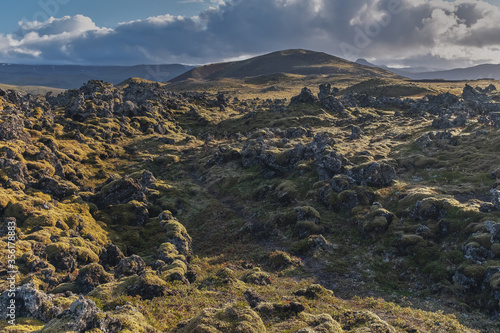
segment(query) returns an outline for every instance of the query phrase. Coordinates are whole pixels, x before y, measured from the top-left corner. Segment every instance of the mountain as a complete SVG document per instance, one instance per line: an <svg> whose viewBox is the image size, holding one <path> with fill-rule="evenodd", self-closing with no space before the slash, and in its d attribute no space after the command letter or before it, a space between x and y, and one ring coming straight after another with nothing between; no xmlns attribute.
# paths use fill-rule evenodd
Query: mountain
<svg viewBox="0 0 500 333"><path fill-rule="evenodd" d="M360 65L371 67L381 67L382 69L382 66L378 66L369 62L365 59L363 58L359 58L361 59L358 59L354 62Z"/></svg>
<svg viewBox="0 0 500 333"><path fill-rule="evenodd" d="M383 65L376 65L369 62L365 59L361 58L355 61L356 63L364 66L381 68L392 72L398 75L417 80L436 80L436 79L457 81L458 80L468 80L491 79L500 80L500 64L486 64L465 68L460 68L448 70L434 71L424 67L410 68L394 68Z"/></svg>
<svg viewBox="0 0 500 333"><path fill-rule="evenodd" d="M466 80L491 79L500 80L500 64L484 64L476 66L465 68L459 68L450 70L429 72L411 73L402 74L412 79L432 79L455 80Z"/></svg>
<svg viewBox="0 0 500 333"><path fill-rule="evenodd" d="M135 77L163 82L175 77L194 67L179 64L163 65L112 66L88 66L66 65L24 65L8 64L2 63L0 66L0 83L4 84L24 86L44 86L65 89L72 89L80 87L82 84L90 80L101 80L117 84L131 77Z"/></svg>
<svg viewBox="0 0 500 333"><path fill-rule="evenodd" d="M195 80L214 80L230 78L240 79L249 77L266 76L281 73L304 75L349 75L362 76L367 78L374 77L381 77L396 78L397 75L386 70L357 64L325 53L299 49L294 49L275 52L241 61L237 61L213 64L197 67L169 81L172 82L178 82L190 79Z"/></svg>

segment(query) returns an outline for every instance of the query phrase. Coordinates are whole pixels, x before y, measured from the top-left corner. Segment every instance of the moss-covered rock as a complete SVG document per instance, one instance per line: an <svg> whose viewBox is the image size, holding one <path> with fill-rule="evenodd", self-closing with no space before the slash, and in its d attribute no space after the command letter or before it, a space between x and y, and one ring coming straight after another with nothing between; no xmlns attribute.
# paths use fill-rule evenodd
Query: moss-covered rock
<svg viewBox="0 0 500 333"><path fill-rule="evenodd" d="M275 190L274 193L279 202L284 205L289 205L293 203L297 200L299 194L295 184L293 182L289 181L284 181L278 185Z"/></svg>
<svg viewBox="0 0 500 333"><path fill-rule="evenodd" d="M139 275L143 273L146 268L146 265L144 261L141 257L136 255L132 255L132 256L122 259L116 267L114 273L115 277L120 278L124 276Z"/></svg>
<svg viewBox="0 0 500 333"><path fill-rule="evenodd" d="M253 284L262 285L267 285L272 283L271 279L269 274L261 270L261 269L257 267L252 270L245 273L242 278L242 281Z"/></svg>
<svg viewBox="0 0 500 333"><path fill-rule="evenodd" d="M208 332L249 333L264 333L267 331L259 315L249 308L229 307L221 309L208 308L203 310L200 315L186 322L179 323L176 329L171 332L175 333Z"/></svg>
<svg viewBox="0 0 500 333"><path fill-rule="evenodd" d="M184 255L189 262L192 258L193 254L192 245L192 240L188 233L186 229L182 224L175 220L167 220L161 222L163 227L166 231L167 235L167 241L174 245L179 254Z"/></svg>
<svg viewBox="0 0 500 333"><path fill-rule="evenodd" d="M11 311L7 308L11 304L10 299L15 299L15 316L20 318L23 317L41 320L46 322L54 318L58 315L63 312L64 308L55 304L55 295L48 295L35 289L34 284L27 284L14 289L15 298L11 298L11 293L8 291L3 292L0 296L0 312L1 318L8 318L7 315Z"/></svg>
<svg viewBox="0 0 500 333"><path fill-rule="evenodd" d="M300 319L308 325L308 326L302 328L297 331L297 333L310 333L317 332L340 333L344 332L341 325L336 321L328 314L315 315L307 313L301 313L299 316Z"/></svg>
<svg viewBox="0 0 500 333"><path fill-rule="evenodd" d="M123 326L123 321L120 319L109 315L99 310L94 301L80 297L81 298L71 304L70 309L61 315L47 323L42 329L41 332L51 333L68 332L84 332L98 329L104 332L119 332Z"/></svg>
<svg viewBox="0 0 500 333"><path fill-rule="evenodd" d="M100 211L98 215L103 221L109 225L135 226L139 227L143 227L149 222L150 218L148 207L148 204L144 202L140 202L136 200L132 200L127 203L112 205Z"/></svg>
<svg viewBox="0 0 500 333"><path fill-rule="evenodd" d="M301 259L292 257L289 253L282 251L277 250L270 253L267 258L267 262L269 266L273 269L279 271L288 268L292 266L296 266L300 265L300 260Z"/></svg>
<svg viewBox="0 0 500 333"><path fill-rule="evenodd" d="M160 275L163 280L168 281L181 281L186 284L189 284L189 282L185 276L188 271L188 268L185 262L180 260L173 260L172 264L163 266L160 270Z"/></svg>
<svg viewBox="0 0 500 333"><path fill-rule="evenodd" d="M98 285L110 282L114 280L113 275L106 272L102 266L96 263L92 263L83 267L79 269L78 275L75 281L75 284L78 289L80 293L86 294L93 290Z"/></svg>
<svg viewBox="0 0 500 333"><path fill-rule="evenodd" d="M341 315L337 317L336 315L334 319L338 320L341 324L343 329L354 332L377 332L396 333L397 331L394 327L389 324L374 313L369 311L346 311Z"/></svg>
<svg viewBox="0 0 500 333"><path fill-rule="evenodd" d="M168 287L166 282L159 277L152 271L147 270L136 279L132 281L134 282L127 286L127 294L133 296L140 296L144 299L152 299L155 297L162 297L174 294Z"/></svg>
<svg viewBox="0 0 500 333"><path fill-rule="evenodd" d="M161 260L167 264L171 264L172 263L176 260L184 261L185 262L187 261L184 255L180 255L178 251L177 250L175 245L169 242L160 245L157 255L158 260Z"/></svg>
<svg viewBox="0 0 500 333"><path fill-rule="evenodd" d="M131 305L127 303L126 305L117 307L113 312L113 316L118 319L122 322L121 333L155 333L159 331L150 325L144 315Z"/></svg>
<svg viewBox="0 0 500 333"><path fill-rule="evenodd" d="M310 299L317 299L322 297L323 296L333 296L333 291L329 290L318 284L312 284L306 288L297 290L294 294L294 295L299 296L303 296Z"/></svg>
<svg viewBox="0 0 500 333"><path fill-rule="evenodd" d="M241 281L236 278L234 271L226 267L220 269L202 281L199 286L200 289L209 289L225 288L229 287L241 290L245 290L246 288L245 284Z"/></svg>

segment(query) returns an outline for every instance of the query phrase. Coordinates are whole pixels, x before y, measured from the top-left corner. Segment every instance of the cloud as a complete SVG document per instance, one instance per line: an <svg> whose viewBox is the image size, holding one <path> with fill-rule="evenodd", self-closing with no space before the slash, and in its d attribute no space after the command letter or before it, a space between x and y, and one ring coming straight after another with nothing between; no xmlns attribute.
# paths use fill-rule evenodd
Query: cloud
<svg viewBox="0 0 500 333"><path fill-rule="evenodd" d="M242 0L223 1L210 0L214 6L193 17L174 16L167 14L119 24L112 28L99 27L89 18L81 15L59 18L51 18L45 22L21 22L19 31L10 35L0 35L0 61L9 62L106 64L173 63L185 63L192 64L214 62L246 55L255 55L282 49L303 48L327 52L354 60L359 56L373 61L395 65L450 67L490 62L496 63L500 57L500 28L497 23L500 19L500 8L482 0L458 0L454 1L434 0Z"/></svg>

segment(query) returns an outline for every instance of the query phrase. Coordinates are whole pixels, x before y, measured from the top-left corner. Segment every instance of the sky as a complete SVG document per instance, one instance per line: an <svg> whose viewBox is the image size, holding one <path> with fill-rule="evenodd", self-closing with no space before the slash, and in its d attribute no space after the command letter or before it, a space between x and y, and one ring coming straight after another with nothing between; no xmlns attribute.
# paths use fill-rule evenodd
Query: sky
<svg viewBox="0 0 500 333"><path fill-rule="evenodd" d="M105 0L4 0L0 18L0 63L43 64L122 65L179 63L188 64L203 64L244 58L284 49L299 48L325 52L351 60L364 58L373 63L399 67L422 67L440 69L472 66L484 63L500 63L500 0Z"/></svg>

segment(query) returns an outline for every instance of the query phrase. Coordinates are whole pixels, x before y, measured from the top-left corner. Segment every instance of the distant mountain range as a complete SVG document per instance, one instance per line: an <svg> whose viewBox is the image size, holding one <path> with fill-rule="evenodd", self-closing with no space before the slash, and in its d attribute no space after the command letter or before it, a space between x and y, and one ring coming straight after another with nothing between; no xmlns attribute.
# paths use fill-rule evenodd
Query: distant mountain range
<svg viewBox="0 0 500 333"><path fill-rule="evenodd" d="M84 83L92 79L105 81L117 84L131 77L137 77L154 81L165 82L193 68L193 66L189 66L177 64L167 65L148 65L126 66L87 66L65 65L61 66L43 65L24 65L8 64L2 63L0 66L0 83L4 84L20 86L42 86L66 89L78 88Z"/></svg>
<svg viewBox="0 0 500 333"><path fill-rule="evenodd" d="M358 59L356 63L324 53L298 49L275 52L241 61L237 61L205 65L197 67L178 64L162 65L108 66L44 65L24 65L0 63L0 84L20 86L41 86L53 88L68 89L78 88L84 83L92 79L105 81L117 84L129 78L134 77L160 82L207 81L231 78L240 79L252 77L264 77L279 74L279 73L310 76L319 75L342 76L348 75L367 78L408 78L416 80L473 80L487 78L500 80L500 65L487 64L472 67L441 71L431 71L426 68L419 68L401 69L375 65L363 59Z"/></svg>
<svg viewBox="0 0 500 333"><path fill-rule="evenodd" d="M500 80L500 64L486 64L465 68L461 68L439 71L432 71L426 68L413 68L403 69L393 68L386 66L373 64L364 59L359 59L355 62L358 64L375 68L380 68L388 70L396 74L415 80L450 80L454 81L459 80L467 80L490 79Z"/></svg>
<svg viewBox="0 0 500 333"><path fill-rule="evenodd" d="M228 78L234 78L239 79L252 77L273 75L279 73L306 75L352 75L361 76L369 78L382 77L391 77L395 78L399 76L382 68L367 66L348 61L325 53L299 49L294 49L275 52L241 61L212 64L196 67L173 79L169 82L178 82L186 80L214 80Z"/></svg>

